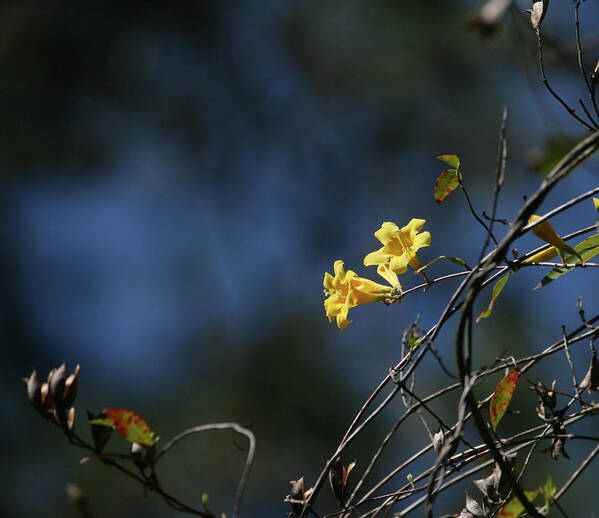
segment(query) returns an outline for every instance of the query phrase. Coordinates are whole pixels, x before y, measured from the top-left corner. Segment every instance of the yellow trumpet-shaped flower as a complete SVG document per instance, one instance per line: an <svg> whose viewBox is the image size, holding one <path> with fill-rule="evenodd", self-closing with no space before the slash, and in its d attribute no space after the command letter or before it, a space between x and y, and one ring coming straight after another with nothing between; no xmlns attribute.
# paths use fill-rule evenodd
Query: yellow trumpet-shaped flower
<svg viewBox="0 0 599 518"><path fill-rule="evenodd" d="M381 227L374 235L384 245L380 249L367 255L364 259L365 266L382 264L388 262L390 263L390 269L397 274L406 273L408 264L415 270L419 269L421 265L416 253L419 249L430 245L431 241L431 236L429 232L420 232L425 222L423 219L412 219L407 225L400 229L395 223L389 222L384 222Z"/></svg>
<svg viewBox="0 0 599 518"><path fill-rule="evenodd" d="M352 321L348 319L348 310L355 306L384 300L393 297L395 290L392 286L385 286L364 278L357 276L355 272L349 270L345 272L342 260L337 260L334 264L334 276L325 272L323 284L325 288L324 292L328 296L324 303L326 314L331 323L335 318L339 329L345 329Z"/></svg>

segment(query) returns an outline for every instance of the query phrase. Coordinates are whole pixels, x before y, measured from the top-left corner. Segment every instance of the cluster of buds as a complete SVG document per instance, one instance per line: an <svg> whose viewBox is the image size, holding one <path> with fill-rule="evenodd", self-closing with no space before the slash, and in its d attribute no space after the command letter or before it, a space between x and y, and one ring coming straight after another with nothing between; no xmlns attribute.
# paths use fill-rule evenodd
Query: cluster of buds
<svg viewBox="0 0 599 518"><path fill-rule="evenodd" d="M27 396L34 408L40 412L42 416L50 420L63 429L69 435L73 433L75 420L75 410L73 406L77 395L79 363L75 368L72 374L68 375L65 362L61 366L50 371L45 382L41 382L36 370L34 369L29 377L22 378L27 388Z"/></svg>

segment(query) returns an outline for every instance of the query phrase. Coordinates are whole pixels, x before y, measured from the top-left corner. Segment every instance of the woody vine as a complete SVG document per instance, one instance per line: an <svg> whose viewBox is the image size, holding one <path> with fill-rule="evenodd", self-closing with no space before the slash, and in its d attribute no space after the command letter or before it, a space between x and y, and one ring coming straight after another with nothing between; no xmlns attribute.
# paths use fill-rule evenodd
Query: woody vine
<svg viewBox="0 0 599 518"><path fill-rule="evenodd" d="M417 319L403 332L401 357L378 382L349 425L337 446L333 448L319 476L310 482L299 476L285 499L293 516L373 518L379 516L405 517L415 510L433 518L437 496L466 480L471 482L470 490L464 492L462 509L443 509L444 515L462 518L569 516L560 499L579 479L599 452L599 437L570 432L576 422L598 419L599 405L592 399L599 386L599 365L593 341L599 336L599 312L578 305L580 325L574 329L557 328L554 343L537 344L537 353L522 357L513 349L490 365L477 363L476 323L491 316L504 288L517 282L522 268L533 268L540 273L536 290L558 281L575 269L583 269L590 283L597 283L599 244L599 187L594 186L552 208L542 205L548 195L599 148L599 111L595 97L599 76L599 64L587 68L579 28L580 1L572 1L577 62L588 96L572 104L551 86L544 67L542 22L551 13L548 0L532 2L527 29L535 32L541 81L549 93L588 134L559 160L512 218L497 214L497 203L505 182L509 181L507 124L509 110L502 112L490 214L477 212L467 189L468 171L456 153L436 156L446 167L440 174L431 174L432 195L439 204L455 192L461 193L475 225L481 225L486 233L477 258L450 257L435 249L434 238L426 228L426 214L417 214L406 223L407 215L390 214L388 219L373 233L381 248L365 253L363 267L376 271L382 282L361 276L335 258L332 273L324 273L325 313L329 321L345 332L364 304L379 303L391 312L400 304L409 304L412 293L433 290L438 283L461 281L429 329L421 330ZM79 383L79 365L69 374L64 363L42 379L35 369L25 380L29 401L44 419L61 429L69 443L85 452L82 463L96 462L117 470L163 498L166 505L177 511L208 518L221 515L210 510L207 494L190 504L171 494L159 478L158 461L186 437L209 430L233 430L247 439L247 453L231 515L238 516L255 453L254 433L237 423L216 423L190 427L160 448L160 439L140 415L129 409L106 408L83 419L90 439L83 437L75 407ZM411 416L420 419L423 429L421 450L409 453L390 471L373 482L374 473L393 437ZM390 403L398 398L404 406L387 433L362 454L369 462L360 464L347 456L347 449L377 417L391 413ZM537 395L536 423L524 423L520 432L506 437L500 423L508 413L516 390L524 385ZM424 358L434 357L439 375L451 378L451 383L432 394L420 393L416 378ZM570 476L557 488L550 473L542 480L529 480L526 469L542 454L549 455ZM567 235L552 226L550 219L580 204L587 208L587 219ZM455 365L445 365L435 343L441 329L455 321ZM515 7L511 1L490 0L495 18L481 9L477 24L495 22ZM535 370L549 357L561 356L565 366L553 379L534 377ZM568 457L567 446L572 440L590 444L588 454L576 467L562 464ZM570 349L583 347L587 350L588 368L583 374L575 370ZM515 241L530 231L540 240L537 249L521 251ZM130 443L127 451L106 451L114 430ZM439 416L438 404L451 405L455 412L452 423ZM322 502L323 489L328 485L337 503L335 507ZM484 296L485 310L476 316L473 304ZM496 389L487 394L480 388L489 379ZM466 438L466 430L476 433L477 442ZM515 14L516 23L522 23L521 13ZM423 459L433 460L423 470Z"/></svg>

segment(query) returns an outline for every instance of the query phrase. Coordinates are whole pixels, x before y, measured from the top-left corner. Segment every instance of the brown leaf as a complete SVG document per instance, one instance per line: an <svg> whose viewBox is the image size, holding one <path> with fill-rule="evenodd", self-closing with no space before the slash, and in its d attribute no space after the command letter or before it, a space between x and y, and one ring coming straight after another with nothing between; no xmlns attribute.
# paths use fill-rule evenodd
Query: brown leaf
<svg viewBox="0 0 599 518"><path fill-rule="evenodd" d="M597 359L597 355L596 350L592 346L592 355L589 368L585 377L580 384L580 389L587 389L588 393L592 393L596 391L599 387L599 363Z"/></svg>
<svg viewBox="0 0 599 518"><path fill-rule="evenodd" d="M531 17L531 24L534 30L537 30L540 26L546 14L548 8L549 0L533 0L532 10L530 11Z"/></svg>

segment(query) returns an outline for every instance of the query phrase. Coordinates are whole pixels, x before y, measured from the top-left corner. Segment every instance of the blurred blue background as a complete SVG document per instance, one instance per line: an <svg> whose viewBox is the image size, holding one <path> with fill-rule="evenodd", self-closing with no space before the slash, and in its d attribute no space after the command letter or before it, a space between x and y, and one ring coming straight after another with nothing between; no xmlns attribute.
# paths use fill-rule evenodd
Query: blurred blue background
<svg viewBox="0 0 599 518"><path fill-rule="evenodd" d="M69 367L82 364L77 409L83 435L85 409L130 408L140 412L165 441L184 428L213 421L237 421L255 430L258 442L257 459L243 505L244 516L283 516L290 481L303 474L312 483L364 400L399 357L402 330L420 314L423 329L435 322L458 281L438 285L390 307L374 305L352 309L353 324L343 333L324 318L322 279L337 258L360 275L375 276L361 265L364 255L380 246L372 235L384 220L404 225L413 217L426 219L433 245L419 253L423 262L445 253L475 263L484 237L458 192L438 206L431 189L443 166L434 155L457 152L477 211L490 210L499 123L504 104L511 108L508 126L509 164L497 216L512 219L524 196L533 193L541 177L529 166L549 139L585 135L540 85L535 61L536 43L526 21L511 12L490 38L467 26L480 2L239 1L235 2L3 2L0 6L0 105L3 123L0 132L2 323L5 358L2 364L2 516L79 516L63 490L66 482L79 484L96 516L175 516L154 494L145 499L139 485L99 464L78 465L79 454L28 406L20 380L34 365L42 375L65 359ZM569 280L531 293L542 272L525 270L507 286L491 320L479 324L479 362L492 362L498 355L531 353L560 337L562 323L572 329L579 323L575 303L582 295L588 315L595 315L599 299L595 270L572 272ZM232 435L213 433L191 439L165 460L163 486L195 506L203 492L210 493L212 510L228 512L246 451L235 447ZM548 40L547 69L553 84L572 104L586 93L576 67L571 5L553 3L544 25ZM596 158L568 178L544 205L545 211L598 184ZM378 473L379 477L423 445L421 424L415 419L392 445ZM360 468L402 408L399 401L352 452ZM559 233L571 232L595 221L590 200L553 220ZM450 382L432 361L424 364L420 393ZM599 9L589 1L581 9L583 35L592 35ZM570 378L562 358L545 375L570 390ZM448 365L453 368L451 324L436 343ZM463 492L438 500L440 513L460 512ZM572 352L582 377L588 358L587 345ZM590 487L590 475L565 497L571 502ZM435 263L431 276L456 271L454 264ZM548 463L557 484L566 480L568 471ZM541 244L533 235L518 242L524 251ZM524 418L534 415L531 398L522 387L522 399L529 402ZM590 67L599 57L592 47L586 58ZM410 286L420 281L409 272L403 285ZM388 492L405 483L402 473ZM538 454L540 473L547 458ZM127 445L116 438L112 450Z"/></svg>

